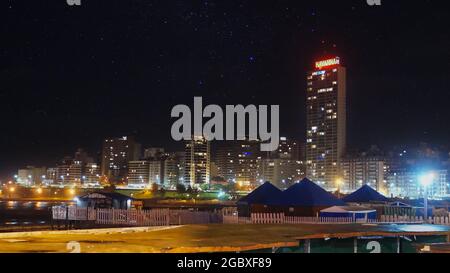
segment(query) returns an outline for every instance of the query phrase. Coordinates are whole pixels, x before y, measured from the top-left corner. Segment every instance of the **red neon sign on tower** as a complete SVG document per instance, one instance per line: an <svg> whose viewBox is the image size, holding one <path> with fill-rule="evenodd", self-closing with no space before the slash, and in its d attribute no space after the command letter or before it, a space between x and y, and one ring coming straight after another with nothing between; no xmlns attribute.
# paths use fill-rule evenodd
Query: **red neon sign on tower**
<svg viewBox="0 0 450 273"><path fill-rule="evenodd" d="M323 60L315 62L315 66L317 69L321 69L333 66L336 66L340 64L340 61L339 57L335 57L335 58Z"/></svg>

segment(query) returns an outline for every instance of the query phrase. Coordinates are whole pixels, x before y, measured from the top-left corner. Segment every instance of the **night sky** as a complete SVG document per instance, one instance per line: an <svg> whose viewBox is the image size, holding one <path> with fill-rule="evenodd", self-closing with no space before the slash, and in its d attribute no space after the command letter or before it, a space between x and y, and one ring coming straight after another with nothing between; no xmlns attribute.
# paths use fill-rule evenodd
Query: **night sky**
<svg viewBox="0 0 450 273"><path fill-rule="evenodd" d="M145 146L160 145L176 147L170 139L171 109L176 104L193 104L193 96L203 96L204 104L280 104L281 135L304 139L306 74L315 59L330 54L338 54L348 70L348 143L351 148L363 149L374 143L385 148L398 144L411 144L423 141L435 144L450 144L450 79L450 59L449 10L442 1L382 1L382 7L370 7L365 0L327 1L251 1L127 0L82 0L81 7L69 7L64 0L1 0L0 5L0 177L13 174L17 168L30 164L52 166L65 155L72 155L79 146L96 155L100 150L102 138L133 133Z"/></svg>

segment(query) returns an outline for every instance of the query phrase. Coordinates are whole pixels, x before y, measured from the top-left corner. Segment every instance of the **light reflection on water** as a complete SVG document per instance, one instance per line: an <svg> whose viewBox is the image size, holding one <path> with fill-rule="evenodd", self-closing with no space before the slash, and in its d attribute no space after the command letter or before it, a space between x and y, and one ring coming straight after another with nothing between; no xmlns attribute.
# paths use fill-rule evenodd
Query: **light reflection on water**
<svg viewBox="0 0 450 273"><path fill-rule="evenodd" d="M35 201L0 201L0 227L14 227L27 226L49 224L50 222L50 210L51 206L65 204L65 202L57 202Z"/></svg>
<svg viewBox="0 0 450 273"><path fill-rule="evenodd" d="M33 209L46 208L50 207L54 205L61 205L67 203L65 202L55 202L35 201L0 201L0 211L6 209Z"/></svg>
<svg viewBox="0 0 450 273"><path fill-rule="evenodd" d="M18 201L8 201L7 204L7 208L16 208L18 204Z"/></svg>

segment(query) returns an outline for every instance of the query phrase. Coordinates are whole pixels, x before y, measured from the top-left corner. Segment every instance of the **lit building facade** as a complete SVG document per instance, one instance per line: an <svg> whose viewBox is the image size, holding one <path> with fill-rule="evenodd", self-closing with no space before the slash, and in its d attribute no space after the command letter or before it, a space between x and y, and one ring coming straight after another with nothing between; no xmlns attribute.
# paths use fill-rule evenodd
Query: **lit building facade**
<svg viewBox="0 0 450 273"><path fill-rule="evenodd" d="M342 183L340 190L344 192L352 192L367 184L378 191L385 194L387 193L387 186L386 177L388 170L388 166L383 158L375 157L351 157L342 159L340 166Z"/></svg>
<svg viewBox="0 0 450 273"><path fill-rule="evenodd" d="M305 176L305 170L303 162L301 161L294 160L282 158L278 158L274 159L260 159L258 165L258 175L257 177L259 184L269 181L281 189L285 189L304 178Z"/></svg>
<svg viewBox="0 0 450 273"><path fill-rule="evenodd" d="M177 184L182 183L183 181L184 170L183 165L184 152L180 153L167 153L156 158L136 161L130 161L128 164L128 186L131 188L141 188L150 187L154 184L156 184L167 189L175 189Z"/></svg>
<svg viewBox="0 0 450 273"><path fill-rule="evenodd" d="M175 189L178 184L183 182L184 165L184 153L170 153L164 161L163 184L165 188L171 189Z"/></svg>
<svg viewBox="0 0 450 273"><path fill-rule="evenodd" d="M301 160L303 159L301 153L301 146L302 146L298 141L284 137L280 137L279 145L277 150L271 152L270 154L270 158L280 158L296 160Z"/></svg>
<svg viewBox="0 0 450 273"><path fill-rule="evenodd" d="M141 145L135 141L133 137L123 136L125 137L113 138L105 139L103 143L102 154L101 171L103 176L107 177L110 183L124 183L128 174L128 162L133 161L139 160L140 154Z"/></svg>
<svg viewBox="0 0 450 273"><path fill-rule="evenodd" d="M132 161L128 162L128 186L134 188L144 188L149 185L149 161L144 160L142 161Z"/></svg>
<svg viewBox="0 0 450 273"><path fill-rule="evenodd" d="M217 171L217 175L221 177L226 181L231 182L235 181L236 177L235 159L236 161L235 149L233 145L223 145L218 148L215 154L215 163Z"/></svg>
<svg viewBox="0 0 450 273"><path fill-rule="evenodd" d="M151 159L158 158L164 155L165 153L164 148L160 147L152 147L144 149L144 158L147 159Z"/></svg>
<svg viewBox="0 0 450 273"><path fill-rule="evenodd" d="M345 152L346 146L346 69L342 66L338 57L335 58L316 62L314 71L310 72L307 77L306 126L307 124L306 137L306 154L307 176L328 190L333 190L337 188L336 182L339 176L339 168L341 159Z"/></svg>
<svg viewBox="0 0 450 273"><path fill-rule="evenodd" d="M81 185L82 181L82 162L78 160L75 160L71 157L66 157L62 160L61 160L57 166L57 181L56 179L57 184L62 185L66 185L77 186Z"/></svg>
<svg viewBox="0 0 450 273"><path fill-rule="evenodd" d="M185 159L184 184L185 184L194 188L198 188L203 185L209 184L210 180L210 142L201 136L194 136L192 140L186 141L185 146Z"/></svg>
<svg viewBox="0 0 450 273"><path fill-rule="evenodd" d="M45 180L46 173L46 169L45 167L41 167L27 166L27 167L23 169L19 169L16 178L17 183L23 186L32 186L41 184L43 180Z"/></svg>
<svg viewBox="0 0 450 273"><path fill-rule="evenodd" d="M88 156L87 152L82 149L78 149L75 153L73 157L67 156L57 164L56 171L54 172L48 172L47 184L54 184L55 182L60 185L77 186L99 186L100 169L99 165L94 162L93 158Z"/></svg>
<svg viewBox="0 0 450 273"><path fill-rule="evenodd" d="M55 167L51 167L53 168L47 168L45 176L45 178L42 182L42 184L46 185L50 185L55 183L57 180L57 168Z"/></svg>
<svg viewBox="0 0 450 273"><path fill-rule="evenodd" d="M253 140L240 140L236 141L228 141L222 144L217 150L215 162L218 176L223 178L230 183L237 183L241 186L251 186L257 184L258 160L260 157L261 153L259 148L260 142Z"/></svg>
<svg viewBox="0 0 450 273"><path fill-rule="evenodd" d="M99 185L100 172L100 168L99 164L91 162L85 164L84 170L82 178L83 184L95 186Z"/></svg>
<svg viewBox="0 0 450 273"><path fill-rule="evenodd" d="M424 189L420 182L420 177L423 173L416 171L403 170L397 171L388 174L387 178L387 182L390 196L397 197L420 198L424 198ZM442 170L436 170L432 171L434 178L430 186L428 186L428 194L429 198L433 198L437 199L450 197L450 187L448 179L448 171L444 169Z"/></svg>
<svg viewBox="0 0 450 273"><path fill-rule="evenodd" d="M162 160L153 160L149 161L149 184L153 184L162 185L162 183L164 180L164 160L160 159Z"/></svg>

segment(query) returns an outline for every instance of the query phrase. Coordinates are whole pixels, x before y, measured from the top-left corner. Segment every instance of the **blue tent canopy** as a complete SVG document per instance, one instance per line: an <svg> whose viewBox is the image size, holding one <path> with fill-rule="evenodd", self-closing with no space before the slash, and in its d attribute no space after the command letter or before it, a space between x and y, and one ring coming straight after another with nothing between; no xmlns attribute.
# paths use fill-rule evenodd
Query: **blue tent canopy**
<svg viewBox="0 0 450 273"><path fill-rule="evenodd" d="M278 197L281 193L282 191L275 186L269 182L265 182L264 184L260 186L244 197L239 200L238 203L243 204L266 204L268 200Z"/></svg>
<svg viewBox="0 0 450 273"><path fill-rule="evenodd" d="M359 189L351 194L347 196L342 199L344 202L348 202L361 203L377 201L382 202L386 202L390 200L384 196L373 189L369 186L368 185L364 185Z"/></svg>
<svg viewBox="0 0 450 273"><path fill-rule="evenodd" d="M332 194L328 192L313 182L306 178L300 182L295 184L286 190L279 196L270 200L269 204L273 205L288 206L302 206L306 207L331 206L338 206L345 205L345 203L337 198Z"/></svg>

